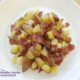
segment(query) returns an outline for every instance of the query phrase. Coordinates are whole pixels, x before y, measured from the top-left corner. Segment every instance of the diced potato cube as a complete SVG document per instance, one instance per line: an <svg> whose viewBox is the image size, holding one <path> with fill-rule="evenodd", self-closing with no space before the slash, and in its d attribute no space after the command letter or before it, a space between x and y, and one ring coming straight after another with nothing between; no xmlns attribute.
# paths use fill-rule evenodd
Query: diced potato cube
<svg viewBox="0 0 80 80"><path fill-rule="evenodd" d="M50 27L51 30L56 29L57 31L57 26L54 26Z"/></svg>
<svg viewBox="0 0 80 80"><path fill-rule="evenodd" d="M18 19L15 24L15 28L19 28L20 26L20 21Z"/></svg>
<svg viewBox="0 0 80 80"><path fill-rule="evenodd" d="M11 34L12 38L13 37L16 35L16 31L13 31Z"/></svg>
<svg viewBox="0 0 80 80"><path fill-rule="evenodd" d="M58 44L58 40L57 39L53 39L51 42L51 45L57 45Z"/></svg>
<svg viewBox="0 0 80 80"><path fill-rule="evenodd" d="M62 28L65 28L66 26L66 24L63 24Z"/></svg>
<svg viewBox="0 0 80 80"><path fill-rule="evenodd" d="M57 46L59 48L63 47L62 46L61 43L58 43Z"/></svg>
<svg viewBox="0 0 80 80"><path fill-rule="evenodd" d="M48 15L47 14L43 16L42 17L42 21L48 23L50 20Z"/></svg>
<svg viewBox="0 0 80 80"><path fill-rule="evenodd" d="M37 43L35 49L39 51L41 51L41 45Z"/></svg>
<svg viewBox="0 0 80 80"><path fill-rule="evenodd" d="M57 26L56 27L55 29L57 30L60 30L61 27Z"/></svg>
<svg viewBox="0 0 80 80"><path fill-rule="evenodd" d="M65 28L69 26L70 24L68 22L64 24L63 23L62 28Z"/></svg>
<svg viewBox="0 0 80 80"><path fill-rule="evenodd" d="M33 32L33 30L32 26L27 27L29 28L23 27L24 31L26 31L30 36Z"/></svg>
<svg viewBox="0 0 80 80"><path fill-rule="evenodd" d="M53 26L49 28L51 30L56 29L56 26Z"/></svg>
<svg viewBox="0 0 80 80"><path fill-rule="evenodd" d="M26 52L26 57L30 59L34 59L34 55L33 55L31 50L28 50L27 54Z"/></svg>
<svg viewBox="0 0 80 80"><path fill-rule="evenodd" d="M43 50L42 49L41 54L47 57L48 56L48 52L44 47Z"/></svg>
<svg viewBox="0 0 80 80"><path fill-rule="evenodd" d="M16 62L16 64L22 65L23 63L23 56L19 57L17 57Z"/></svg>
<svg viewBox="0 0 80 80"><path fill-rule="evenodd" d="M54 36L52 31L48 31L47 34L49 39L53 39L54 37Z"/></svg>
<svg viewBox="0 0 80 80"><path fill-rule="evenodd" d="M35 60L32 64L31 69L35 70L38 66L36 61Z"/></svg>
<svg viewBox="0 0 80 80"><path fill-rule="evenodd" d="M64 40L66 37L62 31L61 36Z"/></svg>
<svg viewBox="0 0 80 80"><path fill-rule="evenodd" d="M56 56L59 56L59 53L57 51Z"/></svg>
<svg viewBox="0 0 80 80"><path fill-rule="evenodd" d="M20 24L21 25L25 23L25 20L22 18L19 20Z"/></svg>
<svg viewBox="0 0 80 80"><path fill-rule="evenodd" d="M51 73L57 73L58 71L58 69L56 65L54 66L52 66L50 72Z"/></svg>
<svg viewBox="0 0 80 80"><path fill-rule="evenodd" d="M35 57L39 57L40 55L40 51L38 51L34 49L33 48L32 52Z"/></svg>
<svg viewBox="0 0 80 80"><path fill-rule="evenodd" d="M27 33L31 35L33 33L33 29L34 28L30 27L27 29Z"/></svg>
<svg viewBox="0 0 80 80"><path fill-rule="evenodd" d="M55 59L53 57L51 58L52 62L55 62Z"/></svg>
<svg viewBox="0 0 80 80"><path fill-rule="evenodd" d="M64 40L68 43L70 43L72 39L70 38L72 37L66 37Z"/></svg>
<svg viewBox="0 0 80 80"><path fill-rule="evenodd" d="M42 67L45 63L41 58L36 58L36 63L37 61L38 66Z"/></svg>
<svg viewBox="0 0 80 80"><path fill-rule="evenodd" d="M62 19L58 22L57 27L61 27L63 20L64 19Z"/></svg>
<svg viewBox="0 0 80 80"><path fill-rule="evenodd" d="M23 50L23 46L21 45L19 45L19 51L21 52Z"/></svg>
<svg viewBox="0 0 80 80"><path fill-rule="evenodd" d="M15 64L16 64L17 56L16 56L12 59L12 63Z"/></svg>
<svg viewBox="0 0 80 80"><path fill-rule="evenodd" d="M34 21L31 19L31 20L24 22L27 23L28 25L32 25Z"/></svg>
<svg viewBox="0 0 80 80"><path fill-rule="evenodd" d="M24 20L26 21L27 20L28 21L34 18L34 12L32 11L28 11L26 15L25 13Z"/></svg>
<svg viewBox="0 0 80 80"><path fill-rule="evenodd" d="M53 16L53 15L52 11L49 15L50 20L54 23L55 23L55 20Z"/></svg>
<svg viewBox="0 0 80 80"><path fill-rule="evenodd" d="M26 36L26 34L22 33L21 33L18 37L19 41L20 39L21 38Z"/></svg>
<svg viewBox="0 0 80 80"><path fill-rule="evenodd" d="M33 33L36 33L40 31L40 25L39 24L37 25L33 28Z"/></svg>
<svg viewBox="0 0 80 80"><path fill-rule="evenodd" d="M38 15L40 11L38 10L37 9L34 15L38 23L42 22L41 21L41 19Z"/></svg>
<svg viewBox="0 0 80 80"><path fill-rule="evenodd" d="M17 54L19 50L19 45L12 45L11 51L12 53Z"/></svg>
<svg viewBox="0 0 80 80"><path fill-rule="evenodd" d="M35 17L38 23L41 23L41 18L37 15L35 15Z"/></svg>
<svg viewBox="0 0 80 80"><path fill-rule="evenodd" d="M50 71L50 66L45 64L45 65L42 66L42 69L47 73L51 72Z"/></svg>
<svg viewBox="0 0 80 80"><path fill-rule="evenodd" d="M67 44L64 40L61 44L61 45L63 48L67 46Z"/></svg>
<svg viewBox="0 0 80 80"><path fill-rule="evenodd" d="M64 35L64 36L68 36L70 32L70 28L66 28L62 30Z"/></svg>
<svg viewBox="0 0 80 80"><path fill-rule="evenodd" d="M41 11L37 9L35 12L35 15L39 15L37 14Z"/></svg>

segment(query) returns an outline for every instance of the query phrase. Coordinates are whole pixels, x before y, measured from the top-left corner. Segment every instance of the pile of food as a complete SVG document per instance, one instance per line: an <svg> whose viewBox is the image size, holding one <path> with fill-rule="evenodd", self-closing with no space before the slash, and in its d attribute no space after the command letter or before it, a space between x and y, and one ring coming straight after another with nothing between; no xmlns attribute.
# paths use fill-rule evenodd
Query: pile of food
<svg viewBox="0 0 80 80"><path fill-rule="evenodd" d="M35 11L29 11L22 17L13 24L11 26L11 35L9 37L9 41L12 46L11 51L11 53L15 55L15 56L12 60L12 61L14 64L18 64L22 65L22 72L24 72L28 70L30 67L33 70L37 70L38 68L39 72L43 71L47 73L56 73L57 71L57 66L59 66L63 61L64 57L75 48L73 44L71 44L71 40L72 40L69 34L70 33L69 24L68 22L64 23L63 24L63 19L59 19L59 17L53 12L48 13L44 14L43 13L42 11L37 10Z"/></svg>

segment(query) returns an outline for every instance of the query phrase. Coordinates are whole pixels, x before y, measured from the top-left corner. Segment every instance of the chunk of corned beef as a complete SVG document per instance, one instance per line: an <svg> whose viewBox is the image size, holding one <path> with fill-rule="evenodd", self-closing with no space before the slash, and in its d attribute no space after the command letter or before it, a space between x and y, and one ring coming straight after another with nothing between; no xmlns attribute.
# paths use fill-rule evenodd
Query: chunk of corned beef
<svg viewBox="0 0 80 80"><path fill-rule="evenodd" d="M48 55L48 57L42 56L42 59L47 62L51 67L54 63Z"/></svg>
<svg viewBox="0 0 80 80"><path fill-rule="evenodd" d="M52 27L54 23L50 21L48 24L49 27Z"/></svg>
<svg viewBox="0 0 80 80"><path fill-rule="evenodd" d="M44 39L43 40L43 45L44 43L45 47L50 48L50 41L48 41Z"/></svg>
<svg viewBox="0 0 80 80"><path fill-rule="evenodd" d="M9 36L9 40L10 44L19 44L19 42L17 38L15 37L13 37Z"/></svg>
<svg viewBox="0 0 80 80"><path fill-rule="evenodd" d="M40 67L39 72L39 73L43 71Z"/></svg>
<svg viewBox="0 0 80 80"><path fill-rule="evenodd" d="M71 26L70 25L67 21L66 26L67 27Z"/></svg>
<svg viewBox="0 0 80 80"><path fill-rule="evenodd" d="M35 19L33 23L32 22L32 27L35 27L38 23Z"/></svg>
<svg viewBox="0 0 80 80"><path fill-rule="evenodd" d="M29 59L25 57L23 58L22 71L23 72L24 72L28 70L31 66L33 61L32 59Z"/></svg>
<svg viewBox="0 0 80 80"><path fill-rule="evenodd" d="M58 51L59 53L64 55L65 57L68 53L69 55L69 51L68 48L64 49L65 48L62 48L58 49Z"/></svg>
<svg viewBox="0 0 80 80"><path fill-rule="evenodd" d="M43 37L41 36L37 36L37 42L41 44L43 44Z"/></svg>
<svg viewBox="0 0 80 80"><path fill-rule="evenodd" d="M27 39L23 37L21 38L20 39L20 44L24 45L25 42L27 42Z"/></svg>
<svg viewBox="0 0 80 80"><path fill-rule="evenodd" d="M15 27L15 24L12 24L11 27L11 32L14 31Z"/></svg>
<svg viewBox="0 0 80 80"><path fill-rule="evenodd" d="M22 51L20 52L19 56L25 56L25 55L28 50L26 47L23 47Z"/></svg>
<svg viewBox="0 0 80 80"><path fill-rule="evenodd" d="M60 56L56 56L55 59L55 63L56 65L60 65L62 63L63 59L63 55L61 54L58 55Z"/></svg>
<svg viewBox="0 0 80 80"><path fill-rule="evenodd" d="M60 37L60 33L56 30L54 29L52 30L55 37Z"/></svg>
<svg viewBox="0 0 80 80"><path fill-rule="evenodd" d="M39 17L41 17L43 13L41 10L38 14Z"/></svg>
<svg viewBox="0 0 80 80"><path fill-rule="evenodd" d="M47 23L43 22L39 25L43 28L47 27Z"/></svg>
<svg viewBox="0 0 80 80"><path fill-rule="evenodd" d="M53 17L55 21L56 24L59 20L59 19L57 15L55 13Z"/></svg>
<svg viewBox="0 0 80 80"><path fill-rule="evenodd" d="M31 37L31 42L33 43L37 41L37 34L32 34Z"/></svg>
<svg viewBox="0 0 80 80"><path fill-rule="evenodd" d="M68 49L69 51L73 51L75 48L76 47L72 44L68 44Z"/></svg>

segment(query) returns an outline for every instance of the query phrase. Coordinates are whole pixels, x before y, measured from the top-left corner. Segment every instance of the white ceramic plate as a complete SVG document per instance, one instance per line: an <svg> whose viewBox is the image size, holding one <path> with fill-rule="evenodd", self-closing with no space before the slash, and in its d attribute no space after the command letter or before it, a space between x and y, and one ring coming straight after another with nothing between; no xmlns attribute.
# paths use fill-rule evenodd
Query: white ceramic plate
<svg viewBox="0 0 80 80"><path fill-rule="evenodd" d="M75 4L73 1L65 0L38 0L39 1L35 0L33 1L31 0L29 1L27 0L28 3L25 3L29 6L23 10L18 14L14 18L11 22L7 28L3 38L0 41L0 56L1 54L0 61L0 72L3 72L1 71L2 69L9 72L20 72L20 73L13 77L12 76L10 77L11 76L4 77L0 77L0 80L19 80L17 79L22 80L79 80L80 78L80 55L79 51L80 47L79 44L80 46L80 39L79 41L80 37L79 38L80 31L79 33L80 25L80 8L76 5ZM11 62L11 60L13 56L10 52L10 47L8 39L8 35L10 35L10 25L13 23L19 18L24 15L27 11L32 10L37 10L35 9L39 9L45 12L49 12L51 11L55 12L61 19L61 17L65 19L63 20L66 21L70 22L71 28L71 34L73 41L72 41L75 45L76 46L75 50L66 57L63 62L60 66L57 74L46 74L43 72L39 73L36 71L29 70L24 73L21 72L21 67L17 65L13 65Z"/></svg>

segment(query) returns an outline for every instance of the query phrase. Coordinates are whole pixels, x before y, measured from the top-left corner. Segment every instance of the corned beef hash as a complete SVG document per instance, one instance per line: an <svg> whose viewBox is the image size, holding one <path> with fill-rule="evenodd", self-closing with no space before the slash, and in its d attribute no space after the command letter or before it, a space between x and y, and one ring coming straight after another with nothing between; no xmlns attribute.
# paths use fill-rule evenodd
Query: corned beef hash
<svg viewBox="0 0 80 80"><path fill-rule="evenodd" d="M70 32L69 25L71 24L67 23L69 22L63 23L63 19L59 19L59 17L53 12L48 13L44 14L43 11L35 10L37 11L29 11L22 17L13 24L11 26L11 35L9 37L9 42L12 46L11 49L11 53L15 55L15 56L12 60L13 64L18 64L22 66L22 72L24 72L28 70L30 67L33 70L39 70L39 72L43 71L47 73L55 73L57 72L57 68L63 61L65 57L66 56L72 51L74 50L75 46L72 44L71 43L72 40L69 34Z"/></svg>

